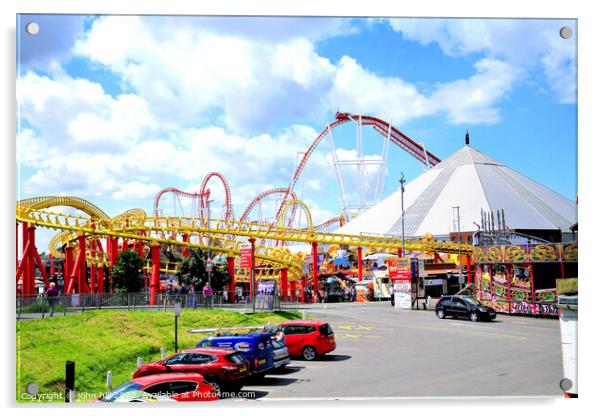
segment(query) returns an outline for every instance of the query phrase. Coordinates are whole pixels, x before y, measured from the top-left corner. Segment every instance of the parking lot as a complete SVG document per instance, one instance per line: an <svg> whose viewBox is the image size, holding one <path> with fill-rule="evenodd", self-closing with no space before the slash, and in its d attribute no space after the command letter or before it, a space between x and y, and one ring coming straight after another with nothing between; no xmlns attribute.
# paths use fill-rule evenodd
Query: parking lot
<svg viewBox="0 0 602 416"><path fill-rule="evenodd" d="M243 388L243 394L262 400L306 399L358 397L507 396L536 396L557 397L562 395L557 383L562 377L562 365L559 324L557 320L498 315L497 321L473 323L467 320L452 319L438 320L433 311L403 311L394 309L386 302L365 304L320 304L306 311L315 318L329 321L336 334L337 349L325 357L312 362L294 360L281 374L274 374Z"/></svg>

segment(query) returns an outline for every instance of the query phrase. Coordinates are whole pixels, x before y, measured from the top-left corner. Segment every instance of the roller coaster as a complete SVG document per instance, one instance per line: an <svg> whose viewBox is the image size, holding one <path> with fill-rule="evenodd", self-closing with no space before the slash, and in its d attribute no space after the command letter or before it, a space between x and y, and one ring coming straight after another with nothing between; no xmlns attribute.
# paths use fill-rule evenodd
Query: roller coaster
<svg viewBox="0 0 602 416"><path fill-rule="evenodd" d="M389 251L401 255L402 240L398 238L343 234L320 231L329 226L343 224L347 219L344 214L314 226L309 208L298 199L293 189L307 160L326 133L335 127L349 121L371 126L390 140L429 167L441 161L386 122L376 118L337 113L336 121L329 124L306 151L287 188L278 188L264 191L252 200L237 221L232 207L230 187L225 177L218 172L211 172L204 178L198 193L169 188L161 190L154 199L152 216L148 216L143 209L134 208L112 218L96 205L81 198L64 196L45 196L19 200L16 205L17 243L21 224L22 257L17 262L16 277L18 294L27 295L35 293L35 265L39 268L44 283L48 286L49 280L35 244L35 227L49 228L59 231L48 245L52 258L63 259L64 293L101 293L120 252L133 250L148 260L143 269L150 274L149 282L150 302L154 304L158 295L160 273L172 273L178 269L178 263L160 262L160 247L181 247L183 256L187 256L191 248L207 249L225 255L230 280L228 290L233 293L235 283L249 281L250 270L238 267L242 244L251 242L255 261L251 268L256 279L273 279L279 281L281 295L287 299L289 291L294 292L299 282L303 290L307 280L304 274L305 253L292 254L286 244L301 243L311 245L313 288L317 287L318 269L318 245L337 245L341 247L353 247L357 249L358 264L362 264L362 249ZM404 241L406 251L437 253L444 252L470 254L473 246L425 239ZM159 206L162 196L172 193L177 198L182 197L192 199L193 215L161 215ZM208 207L210 192L208 185L212 178L219 179L224 189L225 197L223 218L210 218ZM264 199L276 195L281 197L276 214L272 220L250 221L250 214ZM307 228L293 227L293 222L298 208L305 214ZM57 207L71 207L85 215L68 214L52 210ZM358 279L362 280L362 268L358 267Z"/></svg>

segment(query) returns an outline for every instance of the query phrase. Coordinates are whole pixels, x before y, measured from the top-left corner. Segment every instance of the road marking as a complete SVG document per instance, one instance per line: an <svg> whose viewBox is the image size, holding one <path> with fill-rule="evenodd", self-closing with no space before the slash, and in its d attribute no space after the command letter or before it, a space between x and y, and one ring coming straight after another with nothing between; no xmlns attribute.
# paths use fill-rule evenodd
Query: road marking
<svg viewBox="0 0 602 416"><path fill-rule="evenodd" d="M354 339L365 338L383 338L383 336L381 335L364 334L358 333L353 333L355 334L349 333L340 333L340 332L336 334L337 339L338 338L350 338Z"/></svg>
<svg viewBox="0 0 602 416"><path fill-rule="evenodd" d="M374 331L372 330L381 331L392 331L392 328L384 327L379 327L367 325L339 325L335 327L338 329L350 330L365 331Z"/></svg>

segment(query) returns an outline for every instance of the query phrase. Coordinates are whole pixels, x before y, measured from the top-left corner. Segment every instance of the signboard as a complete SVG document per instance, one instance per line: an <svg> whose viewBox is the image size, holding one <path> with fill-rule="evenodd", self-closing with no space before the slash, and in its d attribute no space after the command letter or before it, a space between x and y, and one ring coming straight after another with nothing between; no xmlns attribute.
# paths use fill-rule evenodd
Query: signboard
<svg viewBox="0 0 602 416"><path fill-rule="evenodd" d="M411 258L402 258L400 259L392 259L388 261L389 269L389 277L393 283L395 307L401 309L411 309L412 305L412 279Z"/></svg>
<svg viewBox="0 0 602 416"><path fill-rule="evenodd" d="M275 289L275 281L271 280L259 280L256 287L255 305L256 309L263 310L274 310L274 300L276 292Z"/></svg>
<svg viewBox="0 0 602 416"><path fill-rule="evenodd" d="M438 279L438 278L436 279L425 279L423 280L424 284L424 286L436 286L443 285L443 279Z"/></svg>
<svg viewBox="0 0 602 416"><path fill-rule="evenodd" d="M211 261L207 261L206 264L206 268L205 268L207 272L211 272L213 267L213 266Z"/></svg>
<svg viewBox="0 0 602 416"><path fill-rule="evenodd" d="M250 269L252 266L252 247L250 243L245 243L240 245L241 260L240 261L240 267Z"/></svg>

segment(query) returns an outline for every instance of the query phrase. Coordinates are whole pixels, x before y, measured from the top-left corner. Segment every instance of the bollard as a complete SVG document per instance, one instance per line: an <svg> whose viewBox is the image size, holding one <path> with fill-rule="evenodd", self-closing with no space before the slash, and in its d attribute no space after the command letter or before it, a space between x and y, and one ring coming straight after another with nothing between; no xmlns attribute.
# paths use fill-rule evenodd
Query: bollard
<svg viewBox="0 0 602 416"><path fill-rule="evenodd" d="M305 320L306 320L306 310L302 310L302 319Z"/></svg>
<svg viewBox="0 0 602 416"><path fill-rule="evenodd" d="M142 359L139 355L137 358L137 367L141 367L143 362L142 363Z"/></svg>
<svg viewBox="0 0 602 416"><path fill-rule="evenodd" d="M165 359L166 357L166 352L165 348L161 348L160 351L161 351L161 355L162 359Z"/></svg>
<svg viewBox="0 0 602 416"><path fill-rule="evenodd" d="M109 391L113 389L112 381L112 372L110 371L107 372L106 383L107 388Z"/></svg>
<svg viewBox="0 0 602 416"><path fill-rule="evenodd" d="M65 378L65 402L70 403L74 402L75 396L75 362L71 361L66 361Z"/></svg>

